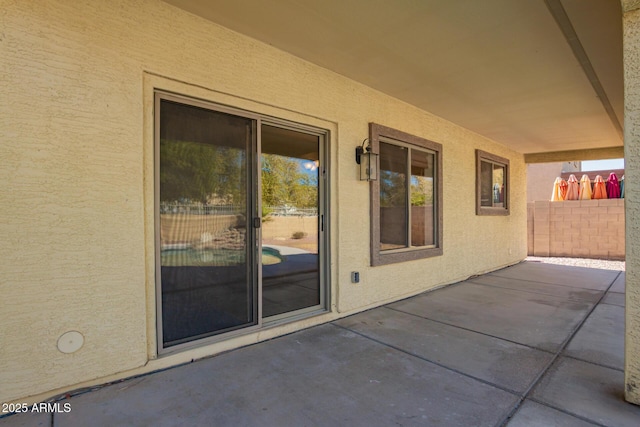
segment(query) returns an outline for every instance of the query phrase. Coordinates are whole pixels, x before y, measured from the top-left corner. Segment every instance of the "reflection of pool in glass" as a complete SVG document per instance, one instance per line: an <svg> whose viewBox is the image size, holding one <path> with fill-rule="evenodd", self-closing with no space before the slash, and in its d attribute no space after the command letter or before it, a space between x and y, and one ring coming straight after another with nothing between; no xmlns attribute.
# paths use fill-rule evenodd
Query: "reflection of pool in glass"
<svg viewBox="0 0 640 427"><path fill-rule="evenodd" d="M263 245L262 250L262 265L268 265L277 264L281 262L285 259L277 249L269 247L264 247Z"/></svg>
<svg viewBox="0 0 640 427"><path fill-rule="evenodd" d="M246 255L244 250L222 249L199 249L188 248L184 249L166 249L161 251L161 266L235 266L244 264ZM262 247L262 264L267 265L278 264L285 259L276 248Z"/></svg>

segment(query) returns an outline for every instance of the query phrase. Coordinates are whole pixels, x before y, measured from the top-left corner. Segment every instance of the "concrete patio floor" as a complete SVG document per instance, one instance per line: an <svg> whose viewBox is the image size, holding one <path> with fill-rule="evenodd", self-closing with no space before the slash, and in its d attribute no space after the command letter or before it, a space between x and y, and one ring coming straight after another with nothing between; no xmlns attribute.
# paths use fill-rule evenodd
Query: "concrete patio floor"
<svg viewBox="0 0 640 427"><path fill-rule="evenodd" d="M624 323L624 272L526 262L306 330L179 367L117 383L63 401L72 404L70 413L16 415L0 419L0 426L173 426L177 425L248 426L543 426L640 426L640 408L623 401Z"/></svg>

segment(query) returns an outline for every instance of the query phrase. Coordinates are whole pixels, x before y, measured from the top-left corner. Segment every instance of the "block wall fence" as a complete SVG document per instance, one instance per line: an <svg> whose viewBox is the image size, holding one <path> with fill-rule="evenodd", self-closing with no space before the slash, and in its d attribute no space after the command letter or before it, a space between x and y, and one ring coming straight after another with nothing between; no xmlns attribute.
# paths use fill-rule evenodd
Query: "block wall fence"
<svg viewBox="0 0 640 427"><path fill-rule="evenodd" d="M624 199L601 199L595 200L564 201L560 202L538 201L528 203L528 254L534 256L568 257L619 260L625 260L625 226Z"/></svg>

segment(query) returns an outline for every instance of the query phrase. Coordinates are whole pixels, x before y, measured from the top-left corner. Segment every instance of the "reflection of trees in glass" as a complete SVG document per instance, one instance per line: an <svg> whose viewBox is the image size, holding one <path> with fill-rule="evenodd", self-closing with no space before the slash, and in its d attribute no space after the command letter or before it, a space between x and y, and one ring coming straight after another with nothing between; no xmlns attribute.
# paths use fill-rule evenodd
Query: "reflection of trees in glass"
<svg viewBox="0 0 640 427"><path fill-rule="evenodd" d="M317 206L318 198L318 184L317 171L315 174L307 173L301 171L301 166L298 160L294 158L272 154L262 154L262 195L263 205L270 206L281 206L288 205L301 208L312 208Z"/></svg>
<svg viewBox="0 0 640 427"><path fill-rule="evenodd" d="M388 171L380 171L380 207L394 207L406 205L406 196L404 174ZM433 204L433 178L418 176L411 176L410 197L412 206L424 206L428 204Z"/></svg>
<svg viewBox="0 0 640 427"><path fill-rule="evenodd" d="M194 202L206 204L244 204L245 193L246 159L245 152L236 148L186 141L160 140L160 198L162 202L176 202L185 203ZM288 205L301 208L316 207L318 200L318 180L317 173L302 172L299 159L272 154L262 154L262 180L263 202L264 206L281 206Z"/></svg>
<svg viewBox="0 0 640 427"><path fill-rule="evenodd" d="M429 205L433 204L433 178L420 176L411 176L411 206L422 206Z"/></svg>
<svg viewBox="0 0 640 427"><path fill-rule="evenodd" d="M407 200L407 191L409 191L409 199L412 206L425 206L433 203L433 179L435 155L419 150L405 148L386 143L380 143L380 207L395 207L406 206ZM407 188L406 177L410 175L409 188Z"/></svg>
<svg viewBox="0 0 640 427"><path fill-rule="evenodd" d="M387 170L382 170L380 173L380 207L391 207L404 206L406 202L406 195L405 174Z"/></svg>
<svg viewBox="0 0 640 427"><path fill-rule="evenodd" d="M235 148L183 141L160 140L160 198L162 202L199 202L206 204L215 200L215 203L236 204L244 202L246 160L244 151Z"/></svg>

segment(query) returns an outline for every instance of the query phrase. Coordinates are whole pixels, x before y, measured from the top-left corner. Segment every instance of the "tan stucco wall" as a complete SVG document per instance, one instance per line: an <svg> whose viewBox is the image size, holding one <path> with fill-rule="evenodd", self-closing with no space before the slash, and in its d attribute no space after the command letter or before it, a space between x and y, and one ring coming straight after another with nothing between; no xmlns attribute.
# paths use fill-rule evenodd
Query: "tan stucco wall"
<svg viewBox="0 0 640 427"><path fill-rule="evenodd" d="M531 164L527 164L527 203L532 202L546 200L550 200L554 182L556 178L560 176L564 172L579 172L581 167L581 162L577 161L571 162L539 163Z"/></svg>
<svg viewBox="0 0 640 427"><path fill-rule="evenodd" d="M629 401L640 405L640 222L636 219L640 218L640 11L636 8L640 6L639 1L623 1L623 10L627 10L623 18L624 45L625 115L624 137L625 141L625 163L626 233L626 289L625 378L625 397Z"/></svg>
<svg viewBox="0 0 640 427"><path fill-rule="evenodd" d="M527 164L527 202L531 202L550 199L554 182L556 177L560 176L563 170L563 163L559 162L553 163Z"/></svg>
<svg viewBox="0 0 640 427"><path fill-rule="evenodd" d="M0 0L0 141L2 191L0 195L0 272L2 343L0 347L0 401L40 398L68 389L173 365L282 334L517 262L526 256L526 170L522 155L432 115L311 64L155 0L79 2L75 0L41 2ZM156 359L155 322L153 175L153 91L155 87L231 106L322 127L330 131L332 313ZM369 267L369 184L358 181L353 149L367 136L369 122L375 122L443 144L444 210L444 256L375 268ZM475 149L479 148L511 160L511 216L475 216ZM84 346L73 355L57 351L57 339L71 329L84 334ZM350 271L361 271L360 284L350 284Z"/></svg>

